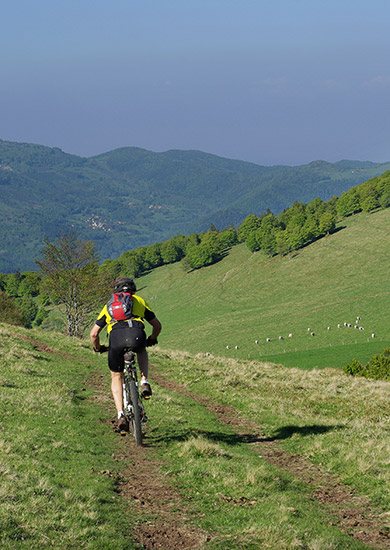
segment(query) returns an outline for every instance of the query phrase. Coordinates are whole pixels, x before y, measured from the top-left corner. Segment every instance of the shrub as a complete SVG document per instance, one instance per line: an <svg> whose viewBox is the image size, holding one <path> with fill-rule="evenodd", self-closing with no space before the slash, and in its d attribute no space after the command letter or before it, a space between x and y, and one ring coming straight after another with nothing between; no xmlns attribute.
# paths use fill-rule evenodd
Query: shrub
<svg viewBox="0 0 390 550"><path fill-rule="evenodd" d="M23 326L24 323L22 313L19 309L14 299L3 291L0 291L0 321L5 322L12 325L16 325Z"/></svg>
<svg viewBox="0 0 390 550"><path fill-rule="evenodd" d="M360 362L354 359L343 368L344 372L353 376L360 376L375 379L390 380L390 348L386 348L381 354L375 354L366 365L361 364Z"/></svg>

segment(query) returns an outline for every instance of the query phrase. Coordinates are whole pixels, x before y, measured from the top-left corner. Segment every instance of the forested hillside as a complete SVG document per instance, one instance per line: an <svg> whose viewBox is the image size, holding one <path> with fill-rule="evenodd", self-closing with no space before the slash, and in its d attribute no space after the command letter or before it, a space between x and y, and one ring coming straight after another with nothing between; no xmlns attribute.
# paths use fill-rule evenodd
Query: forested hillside
<svg viewBox="0 0 390 550"><path fill-rule="evenodd" d="M0 230L0 272L10 272L35 268L34 259L38 257L45 236L52 238L62 230L74 229L84 238L95 242L102 259L115 258L127 250L165 240L176 235L205 231L212 223L222 229L232 223L238 226L248 214L259 214L269 208L275 215L292 204L294 200L308 202L317 197L325 200L389 169L390 164L344 161L333 164L317 162L297 167L278 166L266 167L240 161L227 159L196 151L172 151L156 153L136 148L124 148L90 158L83 158L65 153L59 149L30 144L0 141L0 209L2 222Z"/></svg>

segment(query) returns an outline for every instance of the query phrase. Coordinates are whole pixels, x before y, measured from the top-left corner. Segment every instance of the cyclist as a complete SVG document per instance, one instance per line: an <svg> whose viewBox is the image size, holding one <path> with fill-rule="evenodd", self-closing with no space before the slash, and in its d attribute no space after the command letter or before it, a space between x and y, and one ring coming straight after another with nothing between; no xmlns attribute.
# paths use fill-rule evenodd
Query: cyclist
<svg viewBox="0 0 390 550"><path fill-rule="evenodd" d="M118 416L118 429L123 430L128 430L128 422L123 412L123 397L122 390L124 363L123 355L125 348L129 348L136 353L141 375L141 395L145 398L150 398L152 392L148 377L148 356L145 347L157 344L157 338L161 331L162 325L146 302L140 296L136 295L136 286L132 278L121 277L115 281L114 293L123 292L129 292L132 296L132 314L130 320L116 321L109 313L107 303L102 309L90 333L90 337L95 352L107 351L106 347L100 344L99 334L106 325L109 336L108 365L111 372L111 389ZM152 326L152 334L146 339L143 318Z"/></svg>

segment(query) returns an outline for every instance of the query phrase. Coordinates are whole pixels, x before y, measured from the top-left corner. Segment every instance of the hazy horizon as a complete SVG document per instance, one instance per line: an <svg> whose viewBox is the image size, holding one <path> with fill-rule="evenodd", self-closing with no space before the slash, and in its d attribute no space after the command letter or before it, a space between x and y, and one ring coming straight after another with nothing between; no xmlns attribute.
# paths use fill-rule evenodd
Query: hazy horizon
<svg viewBox="0 0 390 550"><path fill-rule="evenodd" d="M390 14L390 4L385 0L351 0L322 2L314 0L243 0L239 3L232 0L172 0L168 2L119 0L109 4L103 0L70 0L64 5L47 0L17 0L3 6L0 39L2 51L0 87L0 137L5 140L40 144L59 148L69 153L89 157L123 147L134 146L158 152L174 149L197 150L224 157L252 162L261 165L301 165L317 160L336 162L342 159L385 162L390 158L390 124L388 102L390 87L390 37L387 26Z"/></svg>

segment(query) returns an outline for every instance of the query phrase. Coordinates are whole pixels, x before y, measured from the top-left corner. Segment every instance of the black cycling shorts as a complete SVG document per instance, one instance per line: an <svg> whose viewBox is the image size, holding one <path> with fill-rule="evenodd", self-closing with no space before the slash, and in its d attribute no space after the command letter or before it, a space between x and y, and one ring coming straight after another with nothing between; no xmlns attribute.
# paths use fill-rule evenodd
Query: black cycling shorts
<svg viewBox="0 0 390 550"><path fill-rule="evenodd" d="M133 321L133 326L129 327L126 321L121 324L116 324L110 332L108 358L108 366L112 372L123 372L124 368L124 360L123 356L125 348L128 348L135 352L139 352L145 349L146 341L146 335L143 323L137 321Z"/></svg>

